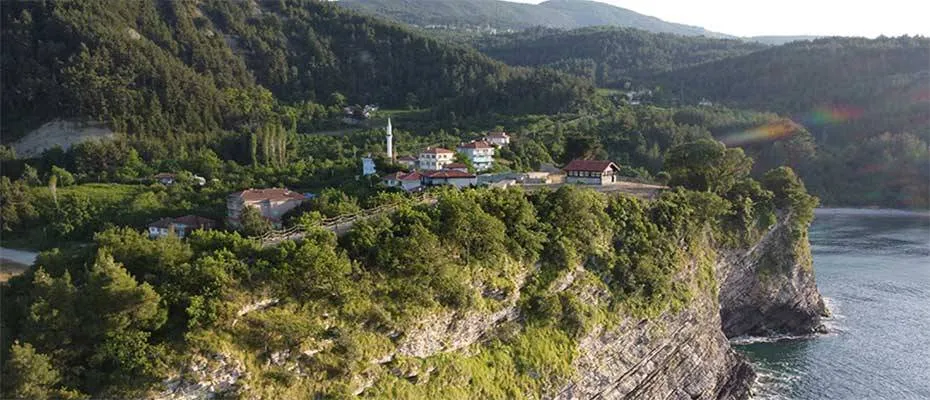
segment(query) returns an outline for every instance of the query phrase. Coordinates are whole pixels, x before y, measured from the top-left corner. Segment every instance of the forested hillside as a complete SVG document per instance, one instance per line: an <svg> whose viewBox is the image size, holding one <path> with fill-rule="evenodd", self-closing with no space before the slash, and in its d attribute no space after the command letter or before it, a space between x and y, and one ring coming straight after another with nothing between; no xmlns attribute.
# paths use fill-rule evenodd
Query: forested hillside
<svg viewBox="0 0 930 400"><path fill-rule="evenodd" d="M567 111L592 98L593 88L580 80L547 72L510 68L471 49L446 45L395 25L365 17L324 2L294 0L278 2L161 2L152 0L137 2L2 2L3 87L2 122L5 141L55 117L107 121L116 131L129 133L214 132L277 121L284 114L284 124L317 119L347 103L377 103L384 106L439 107L442 111L464 114L486 111L541 112Z"/></svg>
<svg viewBox="0 0 930 400"><path fill-rule="evenodd" d="M339 0L339 4L345 7L362 11L408 24L424 27L438 27L477 30L519 30L534 27L546 27L568 29L591 26L610 25L636 28L654 32L665 32L691 36L730 37L723 34L708 31L703 28L667 22L654 17L643 15L630 10L595 1L583 0L551 0L535 5L496 0Z"/></svg>
<svg viewBox="0 0 930 400"><path fill-rule="evenodd" d="M663 86L677 89L674 94L678 97L680 88L686 102L696 102L702 98L735 106L785 113L808 125L819 138L828 143L847 142L858 133L870 135L884 131L918 133L925 139L930 138L930 127L927 112L930 101L930 39L917 37L873 39L851 38L830 38L807 42L797 42L738 57L669 72L659 75L656 81Z"/></svg>
<svg viewBox="0 0 930 400"><path fill-rule="evenodd" d="M637 29L613 27L594 27L567 31L555 29L536 28L510 34L484 36L476 40L475 46L487 55L513 65L548 67L581 76L596 82L599 86L620 87L627 82L640 83L637 78L649 76L659 71L673 70L746 54L767 48L765 45L737 40L714 39L703 37L692 37L670 34L657 34Z"/></svg>

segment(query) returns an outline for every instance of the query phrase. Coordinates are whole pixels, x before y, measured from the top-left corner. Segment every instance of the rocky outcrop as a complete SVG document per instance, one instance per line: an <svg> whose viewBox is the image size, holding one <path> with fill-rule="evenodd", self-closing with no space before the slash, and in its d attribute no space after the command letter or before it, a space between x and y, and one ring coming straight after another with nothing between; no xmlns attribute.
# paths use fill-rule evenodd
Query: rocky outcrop
<svg viewBox="0 0 930 400"><path fill-rule="evenodd" d="M216 354L211 356L195 355L183 373L171 377L164 382L164 389L150 398L154 400L182 400L211 399L220 396L234 393L240 390L239 382L246 374L245 368L241 361L236 360L225 354Z"/></svg>
<svg viewBox="0 0 930 400"><path fill-rule="evenodd" d="M602 329L581 340L575 365L578 375L555 395L555 399L747 399L755 374L744 357L734 351L721 331L716 295L712 287L700 287L695 278L698 266L692 265L683 280L691 282L693 297L688 305L677 311L668 310L657 318L645 319L625 318L619 325L608 330Z"/></svg>
<svg viewBox="0 0 930 400"><path fill-rule="evenodd" d="M730 338L741 336L802 335L824 330L820 319L828 313L816 285L806 229L792 229L793 218L789 215L781 217L776 225L768 231L756 245L747 250L729 250L719 259L716 270L718 282L721 282L720 299L720 312L723 331Z"/></svg>

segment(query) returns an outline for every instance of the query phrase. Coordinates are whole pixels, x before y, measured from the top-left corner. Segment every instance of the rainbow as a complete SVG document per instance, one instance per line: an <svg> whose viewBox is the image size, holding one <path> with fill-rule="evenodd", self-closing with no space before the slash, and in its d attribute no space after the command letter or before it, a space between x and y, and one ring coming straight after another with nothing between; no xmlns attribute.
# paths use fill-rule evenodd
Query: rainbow
<svg viewBox="0 0 930 400"><path fill-rule="evenodd" d="M735 133L725 136L720 139L726 146L740 146L755 143L773 141L791 136L798 131L798 127L793 123L785 121L770 123L748 130Z"/></svg>
<svg viewBox="0 0 930 400"><path fill-rule="evenodd" d="M845 122L858 118L862 115L862 109L853 106L835 105L833 106L825 106L819 107L806 115L802 120L806 123L814 125L821 125Z"/></svg>

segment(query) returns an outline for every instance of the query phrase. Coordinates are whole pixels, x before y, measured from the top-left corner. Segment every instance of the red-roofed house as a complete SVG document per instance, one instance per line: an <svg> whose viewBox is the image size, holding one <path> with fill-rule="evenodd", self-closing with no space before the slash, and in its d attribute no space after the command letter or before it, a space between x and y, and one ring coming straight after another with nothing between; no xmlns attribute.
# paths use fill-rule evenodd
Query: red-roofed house
<svg viewBox="0 0 930 400"><path fill-rule="evenodd" d="M450 150L436 147L427 147L424 151L419 154L419 168L423 170L441 170L446 165L453 162L454 156L454 152Z"/></svg>
<svg viewBox="0 0 930 400"><path fill-rule="evenodd" d="M195 230L201 229L206 230L211 230L216 228L217 224L214 220L193 215L187 215L179 218L162 218L148 225L148 233L151 238L162 237L166 237L173 231L177 236L182 238L188 235Z"/></svg>
<svg viewBox="0 0 930 400"><path fill-rule="evenodd" d="M472 142L460 144L456 150L462 153L469 158L477 171L483 171L491 168L493 164L495 151L495 147L484 141L472 141Z"/></svg>
<svg viewBox="0 0 930 400"><path fill-rule="evenodd" d="M452 185L460 188L468 186L473 186L477 185L477 178L475 175L457 170L442 170L440 171L432 171L423 173L423 183L426 185L436 186L437 185Z"/></svg>
<svg viewBox="0 0 930 400"><path fill-rule="evenodd" d="M386 186L393 187L399 187L407 191L412 191L418 189L422 184L423 175L415 171L410 173L400 172L396 172L383 178L383 181Z"/></svg>
<svg viewBox="0 0 930 400"><path fill-rule="evenodd" d="M576 159L572 161L562 169L566 172L566 183L573 183L599 185L606 185L618 182L619 167L614 163L610 161Z"/></svg>
<svg viewBox="0 0 930 400"><path fill-rule="evenodd" d="M240 226L240 222L239 218L244 207L253 207L259 210L262 216L268 219L277 227L281 227L281 218L288 211L299 206L302 202L306 200L305 196L299 193L291 191L285 188L270 188L268 189L250 189L234 193L229 196L227 200L227 217L229 226L234 227Z"/></svg>

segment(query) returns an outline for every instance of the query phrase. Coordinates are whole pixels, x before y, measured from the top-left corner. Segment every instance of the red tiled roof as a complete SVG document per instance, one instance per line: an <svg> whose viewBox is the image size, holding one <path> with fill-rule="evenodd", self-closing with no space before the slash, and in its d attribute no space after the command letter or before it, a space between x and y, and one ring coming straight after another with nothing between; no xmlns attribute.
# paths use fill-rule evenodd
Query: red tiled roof
<svg viewBox="0 0 930 400"><path fill-rule="evenodd" d="M451 164L447 164L442 168L447 169L467 169L467 165L463 163L449 163Z"/></svg>
<svg viewBox="0 0 930 400"><path fill-rule="evenodd" d="M457 170L441 170L439 171L432 171L423 173L423 176L433 179L460 178L475 178L475 175Z"/></svg>
<svg viewBox="0 0 930 400"><path fill-rule="evenodd" d="M164 228L168 228L173 225L177 225L182 224L189 227L211 229L216 226L216 222L214 220L194 215L187 215L176 218L162 218L148 225L151 227Z"/></svg>
<svg viewBox="0 0 930 400"><path fill-rule="evenodd" d="M176 174L163 172L164 173L159 173L155 175L154 174L154 179L158 179L169 178L174 179L176 176Z"/></svg>
<svg viewBox="0 0 930 400"><path fill-rule="evenodd" d="M486 142L484 141L472 141L472 142L459 145L458 148L471 148L475 149L486 148L492 148L492 146Z"/></svg>
<svg viewBox="0 0 930 400"><path fill-rule="evenodd" d="M267 189L250 189L234 193L230 196L238 197L247 202L261 201L268 200L275 201L298 200L304 200L305 198L302 194L291 191L285 188L269 188Z"/></svg>
<svg viewBox="0 0 930 400"><path fill-rule="evenodd" d="M618 169L617 165L610 161L596 160L589 160L575 159L562 169L566 171L578 171L599 172L603 172L612 166L613 168Z"/></svg>
<svg viewBox="0 0 930 400"><path fill-rule="evenodd" d="M455 153L452 151L447 149L436 147L427 147L423 152L423 153L436 154L451 153Z"/></svg>
<svg viewBox="0 0 930 400"><path fill-rule="evenodd" d="M384 178L384 180L412 181L419 181L423 175L416 171L408 173L402 172L396 172Z"/></svg>

